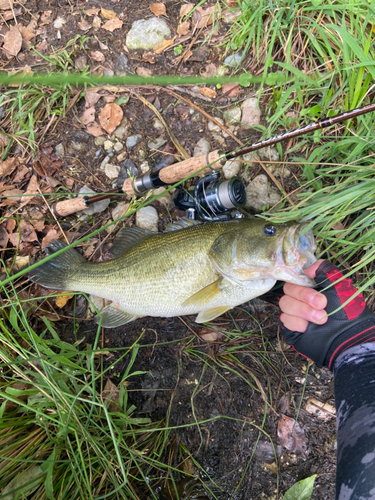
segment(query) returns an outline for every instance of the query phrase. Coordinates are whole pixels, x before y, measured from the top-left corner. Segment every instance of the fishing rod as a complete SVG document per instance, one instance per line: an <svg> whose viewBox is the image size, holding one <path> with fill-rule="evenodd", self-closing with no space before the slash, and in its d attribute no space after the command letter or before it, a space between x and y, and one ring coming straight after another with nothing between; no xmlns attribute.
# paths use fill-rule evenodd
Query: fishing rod
<svg viewBox="0 0 375 500"><path fill-rule="evenodd" d="M230 152L224 152L220 150L216 150L202 156L190 158L163 168L156 172L151 172L140 175L133 178L127 178L120 189L116 191L111 191L90 197L84 196L56 203L53 208L55 215L63 217L86 209L95 202L120 194L135 195L143 195L148 191L159 187L176 183L195 174L211 172L222 168L227 161L268 146L276 144L287 139L293 138L316 130L326 128L361 115L375 111L375 103L345 112L332 117L327 117L307 125L264 140L253 144L249 146L245 146Z"/></svg>

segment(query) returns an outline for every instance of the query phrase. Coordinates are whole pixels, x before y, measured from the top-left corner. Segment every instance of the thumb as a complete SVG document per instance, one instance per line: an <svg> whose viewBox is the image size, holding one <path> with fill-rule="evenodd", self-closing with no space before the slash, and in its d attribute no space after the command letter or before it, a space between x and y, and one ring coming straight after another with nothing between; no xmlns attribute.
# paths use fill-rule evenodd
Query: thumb
<svg viewBox="0 0 375 500"><path fill-rule="evenodd" d="M318 268L324 261L324 259L321 259L317 261L309 267L303 270L304 272L309 278L314 279L316 275L316 272Z"/></svg>

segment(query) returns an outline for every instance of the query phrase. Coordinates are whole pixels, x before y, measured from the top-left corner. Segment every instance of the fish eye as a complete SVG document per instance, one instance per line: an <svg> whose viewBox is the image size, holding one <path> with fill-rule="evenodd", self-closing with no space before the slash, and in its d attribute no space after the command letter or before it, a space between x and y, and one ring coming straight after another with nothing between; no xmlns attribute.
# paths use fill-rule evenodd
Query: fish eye
<svg viewBox="0 0 375 500"><path fill-rule="evenodd" d="M275 226L271 225L267 225L263 227L263 233L267 236L272 236L276 234L277 230Z"/></svg>

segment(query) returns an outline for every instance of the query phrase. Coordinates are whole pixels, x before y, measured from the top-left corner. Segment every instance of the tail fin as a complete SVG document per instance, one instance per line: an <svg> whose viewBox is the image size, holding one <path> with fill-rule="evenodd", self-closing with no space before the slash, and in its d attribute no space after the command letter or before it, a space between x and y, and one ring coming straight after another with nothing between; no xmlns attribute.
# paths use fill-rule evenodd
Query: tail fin
<svg viewBox="0 0 375 500"><path fill-rule="evenodd" d="M85 258L74 249L69 249L47 262L41 265L32 271L29 276L30 280L43 286L55 290L70 290L69 284L69 280L71 277L86 260ZM66 244L58 240L53 240L47 248L47 253L50 255L68 246Z"/></svg>

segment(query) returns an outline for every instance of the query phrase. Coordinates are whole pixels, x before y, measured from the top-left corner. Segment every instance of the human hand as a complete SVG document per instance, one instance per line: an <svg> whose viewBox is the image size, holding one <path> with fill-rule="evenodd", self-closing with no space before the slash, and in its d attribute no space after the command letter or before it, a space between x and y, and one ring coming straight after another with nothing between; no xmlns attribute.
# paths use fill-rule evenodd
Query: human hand
<svg viewBox="0 0 375 500"><path fill-rule="evenodd" d="M367 308L363 296L359 294L343 307L342 306L347 300L357 292L350 279L344 278L340 270L329 262L320 260L305 270L306 275L311 278L315 278L317 285L315 289L289 284L284 285L284 294L279 303L282 313L280 317L281 329L287 343L291 345L301 354L316 362L319 367L326 366L332 370L336 357L350 347L362 343L375 342L375 315Z"/></svg>

